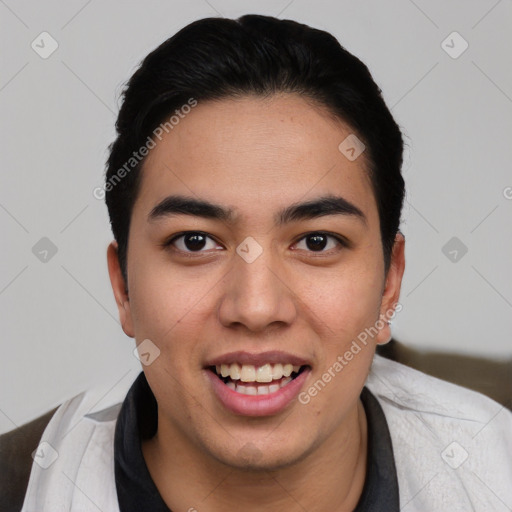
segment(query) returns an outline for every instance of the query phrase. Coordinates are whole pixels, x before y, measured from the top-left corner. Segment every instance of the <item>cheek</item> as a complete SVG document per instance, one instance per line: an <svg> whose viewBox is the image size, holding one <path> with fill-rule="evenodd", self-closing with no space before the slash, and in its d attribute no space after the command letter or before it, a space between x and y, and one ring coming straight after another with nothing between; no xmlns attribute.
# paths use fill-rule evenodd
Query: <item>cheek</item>
<svg viewBox="0 0 512 512"><path fill-rule="evenodd" d="M130 289L131 293L130 302L131 313L135 331L135 336L137 340L148 338L160 344L173 335L174 331L179 327L181 322L192 308L196 298L190 288L181 281L177 275L173 276L168 272L163 271L156 266L148 264L134 270L133 277Z"/></svg>
<svg viewBox="0 0 512 512"><path fill-rule="evenodd" d="M140 271L133 276L133 297L130 301L130 305L136 340L149 339L156 344L163 356L159 362L176 371L176 364L180 367L197 365L203 344L198 341L210 339L211 319L212 311L215 311L215 286L218 279L213 279L213 272L207 277L185 275L168 267L147 264L140 267Z"/></svg>
<svg viewBox="0 0 512 512"><path fill-rule="evenodd" d="M140 273L132 282L130 304L136 339L144 338L148 338L152 339L161 336L167 326L168 329L179 319L178 312L174 306L175 299L171 291L163 281L154 280L145 273Z"/></svg>
<svg viewBox="0 0 512 512"><path fill-rule="evenodd" d="M170 329L174 328L186 313L194 299L193 295L194 289L184 282L183 275L173 270L160 252L151 247L147 240L140 236L133 235L130 244L128 259L128 265L130 308L135 331L135 336L137 340L146 338L155 339L161 338Z"/></svg>
<svg viewBox="0 0 512 512"><path fill-rule="evenodd" d="M356 336L363 329L377 320L378 316L381 297L380 290L380 278L377 273L355 269L351 270L338 269L330 274L318 275L311 279L314 285L309 285L303 291L306 304L314 312L316 318L322 323L324 332L331 335L337 343L346 341L347 337Z"/></svg>

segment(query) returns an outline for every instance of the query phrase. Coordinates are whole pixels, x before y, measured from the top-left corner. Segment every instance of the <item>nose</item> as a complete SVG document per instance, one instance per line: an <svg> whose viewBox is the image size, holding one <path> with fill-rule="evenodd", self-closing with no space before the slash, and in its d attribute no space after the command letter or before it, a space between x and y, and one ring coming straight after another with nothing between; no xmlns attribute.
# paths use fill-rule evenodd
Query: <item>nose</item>
<svg viewBox="0 0 512 512"><path fill-rule="evenodd" d="M278 260L278 256L272 253L272 249L266 248L252 263L236 254L234 258L232 271L226 276L225 291L222 297L219 309L219 320L226 327L243 326L253 332L261 332L278 325L290 325L294 320L297 314L297 298L293 290L293 283L289 283L286 274Z"/></svg>

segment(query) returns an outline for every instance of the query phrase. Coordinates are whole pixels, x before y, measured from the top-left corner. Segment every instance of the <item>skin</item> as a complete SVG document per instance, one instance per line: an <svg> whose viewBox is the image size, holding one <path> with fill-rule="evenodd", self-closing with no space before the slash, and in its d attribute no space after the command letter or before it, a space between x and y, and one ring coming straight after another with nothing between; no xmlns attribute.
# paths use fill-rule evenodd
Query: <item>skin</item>
<svg viewBox="0 0 512 512"><path fill-rule="evenodd" d="M386 322L375 337L306 406L295 399L283 412L265 417L243 417L225 409L213 393L202 368L207 360L238 349L254 353L278 349L310 360L311 371L303 390L307 390L350 346L359 333L372 326L398 303L404 266L404 237L397 233L389 272L385 273L377 207L366 170L364 154L351 163L337 147L353 130L320 107L294 94L278 94L269 98L247 97L200 103L149 153L144 166L141 188L132 212L127 261L128 284L123 281L117 257L117 244L112 241L107 252L110 276L124 332L139 343L148 338L162 351L152 364L142 367L159 406L158 431L155 437L142 443L144 458L163 499L172 510L220 511L235 507L249 512L284 509L294 511L352 511L362 492L366 472L367 440L367 419L359 397L370 368L376 345L389 341L391 334ZM291 204L317 198L326 194L340 195L357 206L366 215L366 223L350 215L330 215L274 227L274 213ZM170 193L204 199L233 209L240 215L233 224L181 214L148 222L150 210ZM199 230L212 236L200 252L190 250L181 238L168 248L161 245L175 233ZM345 237L351 244L345 248L330 238L323 252L309 248L305 234L326 231ZM249 235L264 249L261 255L250 264L238 255L235 248Z"/></svg>

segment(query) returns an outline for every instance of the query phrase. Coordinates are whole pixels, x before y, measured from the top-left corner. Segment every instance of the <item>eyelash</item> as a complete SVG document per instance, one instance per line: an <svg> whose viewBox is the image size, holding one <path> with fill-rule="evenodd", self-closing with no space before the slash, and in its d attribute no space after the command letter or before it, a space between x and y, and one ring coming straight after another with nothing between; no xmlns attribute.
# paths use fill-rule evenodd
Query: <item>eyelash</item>
<svg viewBox="0 0 512 512"><path fill-rule="evenodd" d="M197 257L206 251L183 251L174 247L173 246L174 242L188 234L198 234L210 239L217 243L213 237L206 233L201 231L185 231L173 236L161 245L165 248L169 248L176 252L178 252L187 257ZM294 244L295 245L310 236L317 235L323 235L335 239L338 243L340 247L334 250L337 252L343 248L349 247L349 243L344 238L339 235L324 231L313 231L302 235ZM306 251L311 253L320 255L325 254L330 254L332 250L326 251Z"/></svg>

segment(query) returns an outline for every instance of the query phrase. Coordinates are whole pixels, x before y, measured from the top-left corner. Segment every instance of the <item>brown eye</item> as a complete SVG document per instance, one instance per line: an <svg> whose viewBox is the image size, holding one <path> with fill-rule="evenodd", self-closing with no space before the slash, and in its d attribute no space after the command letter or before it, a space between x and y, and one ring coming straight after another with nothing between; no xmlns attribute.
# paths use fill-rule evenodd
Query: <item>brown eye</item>
<svg viewBox="0 0 512 512"><path fill-rule="evenodd" d="M186 232L174 237L165 244L165 246L171 246L179 251L186 252L204 252L203 249L215 249L218 245L213 239L206 234L201 232Z"/></svg>
<svg viewBox="0 0 512 512"><path fill-rule="evenodd" d="M344 241L340 237L330 234L322 232L315 232L313 233L309 233L299 240L298 244L305 242L305 246L306 250L313 252L328 252L332 249L340 248L340 246L345 246ZM329 244L329 239L335 240ZM327 250L323 250L327 248ZM303 249L304 247L300 248Z"/></svg>

